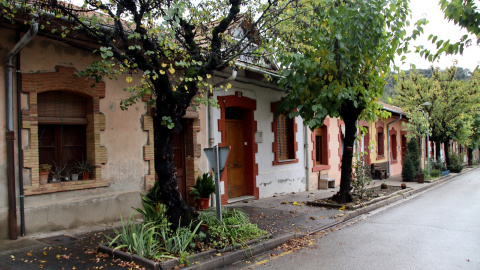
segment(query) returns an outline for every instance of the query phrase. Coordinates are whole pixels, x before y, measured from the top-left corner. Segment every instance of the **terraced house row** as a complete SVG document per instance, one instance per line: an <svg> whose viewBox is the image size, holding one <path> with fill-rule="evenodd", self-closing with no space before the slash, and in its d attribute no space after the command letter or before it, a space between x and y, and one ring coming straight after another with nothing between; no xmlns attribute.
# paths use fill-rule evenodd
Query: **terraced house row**
<svg viewBox="0 0 480 270"><path fill-rule="evenodd" d="M2 21L0 25L0 59L8 59L0 64L0 107L5 113L0 120L0 238L8 238L13 228L28 234L118 221L120 217L129 215L134 207L140 207L140 194L152 188L155 178L152 116L147 97L125 111L120 109L120 101L129 96L125 90L127 73L116 80L105 79L95 85L92 78L78 76L78 72L85 69L100 56L91 52L98 48L94 41L82 37L61 39L45 31L29 32L29 26ZM178 184L182 195L190 205L194 206L194 199L187 193L198 175L210 170L203 149L215 145L231 147L231 153L221 182L222 204L246 198L256 199L320 188L331 188L339 185L344 131L344 123L338 118L327 118L323 126L312 131L305 126L301 118L290 119L284 115L274 116L275 109L285 95L285 91L275 84L266 80L264 74L278 78L274 64L260 67L250 65L246 59L239 59L234 67L215 73L210 80L213 85L232 84L232 89L212 92L211 98L217 101L219 107L199 105L195 109L191 106L183 118L183 131L175 137L174 148ZM367 164L377 164L380 178L401 174L401 166L407 140L401 125L409 119L400 108L383 103L383 108L391 113L391 117L370 123L359 122L368 131L359 141L357 150L365 151ZM89 175L72 176L82 166L91 167ZM43 164L50 165L48 179L42 179Z"/></svg>

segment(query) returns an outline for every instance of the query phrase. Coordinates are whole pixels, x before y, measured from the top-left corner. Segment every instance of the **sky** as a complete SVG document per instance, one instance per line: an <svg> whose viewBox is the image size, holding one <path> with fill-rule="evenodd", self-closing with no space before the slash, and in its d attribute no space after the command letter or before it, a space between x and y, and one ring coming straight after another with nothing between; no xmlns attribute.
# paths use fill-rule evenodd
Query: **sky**
<svg viewBox="0 0 480 270"><path fill-rule="evenodd" d="M429 22L424 28L424 34L418 38L414 43L416 45L424 45L432 51L437 47L427 40L430 34L437 35L439 40L441 39L446 40L450 39L451 43L454 43L460 39L467 31L463 30L452 22L448 22L444 17L444 15L438 4L438 0L411 0L410 5L412 15L411 24L422 18L426 18ZM396 65L400 66L401 69L405 70L410 68L410 63L414 63L417 68L429 68L432 64L436 67L444 68L452 66L454 60L458 60L457 67L467 68L473 71L477 65L480 65L480 46L471 46L466 48L463 55L458 55L448 56L442 55L439 61L435 61L434 63L429 62L418 54L412 53L407 56L406 63L402 65L400 60L396 60Z"/></svg>

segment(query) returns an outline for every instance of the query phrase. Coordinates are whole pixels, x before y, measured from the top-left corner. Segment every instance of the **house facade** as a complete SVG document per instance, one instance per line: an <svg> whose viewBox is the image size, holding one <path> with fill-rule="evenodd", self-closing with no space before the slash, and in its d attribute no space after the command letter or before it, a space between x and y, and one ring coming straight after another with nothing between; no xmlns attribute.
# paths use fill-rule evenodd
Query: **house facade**
<svg viewBox="0 0 480 270"><path fill-rule="evenodd" d="M140 207L140 193L144 193L152 187L155 180L153 152L153 124L147 96L125 111L120 109L120 101L130 96L123 89L127 86L125 74L116 80L105 79L98 84L91 78L77 76L79 72L89 66L98 56L91 52L95 47L87 40L58 39L41 32L29 41L16 55L12 77L8 79L7 64L0 64L0 96L0 107L6 111L8 99L12 100L12 122L5 117L0 117L0 238L11 238L11 230L28 234L74 228L102 223L111 223L131 214L133 207ZM322 126L312 131L304 126L301 118L290 119L284 115L275 116L276 107L285 95L283 89L265 79L264 73L276 77L276 73L238 63L239 69L228 69L214 74L210 82L217 86L231 84L231 89L214 91L210 97L217 101L218 107L199 105L197 109L189 108L182 120L183 129L174 139L174 151L179 189L189 205L196 205L188 191L199 174L211 171L203 149L214 146L231 146L231 151L221 182L222 204L250 198L256 199L319 188L320 177L335 178L335 186L339 185L345 126L339 118L327 118ZM359 122L368 131L359 141L357 149L367 152L367 164L390 162L390 175L400 174L405 134L400 127L405 115L399 108L384 105L384 109L391 112L393 116L372 123ZM93 168L91 174L75 181L50 181L44 184L40 179L40 163L53 165L52 171L62 170L61 175L81 161L88 161ZM0 24L0 58L5 59L25 33L26 29ZM141 75L128 74L138 81ZM10 89L6 81L13 82Z"/></svg>

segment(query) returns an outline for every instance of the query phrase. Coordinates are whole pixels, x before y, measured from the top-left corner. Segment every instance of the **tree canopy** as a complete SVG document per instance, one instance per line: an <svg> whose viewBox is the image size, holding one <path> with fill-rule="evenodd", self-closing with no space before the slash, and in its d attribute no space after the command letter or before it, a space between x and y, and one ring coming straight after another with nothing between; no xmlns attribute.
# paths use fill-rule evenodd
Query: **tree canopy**
<svg viewBox="0 0 480 270"><path fill-rule="evenodd" d="M445 40L441 39L435 34L430 34L428 39L436 46L436 50L433 52L423 47L425 46L418 46L417 51L431 62L438 58L442 53L451 54L462 54L465 48L472 45L480 45L480 10L478 5L478 1L472 0L439 0L440 6L445 15L445 18L462 28L467 30L471 34L462 36L460 40L456 41Z"/></svg>
<svg viewBox="0 0 480 270"><path fill-rule="evenodd" d="M379 112L380 106L377 102L383 94L385 79L388 75L396 53L406 52L409 40L404 29L408 24L408 1L343 1L338 0L312 1L298 1L294 22L287 25L280 25L281 41L274 40L273 48L278 52L284 78L281 82L287 90L287 96L279 108L280 111L289 112L290 117L301 116L311 129L321 126L326 117L340 117L345 123L346 129L342 165L341 188L337 198L341 202L351 200L350 186L353 144L356 136L356 121L360 119L373 119ZM413 37L421 32L421 24L418 24Z"/></svg>
<svg viewBox="0 0 480 270"><path fill-rule="evenodd" d="M440 156L440 144L453 139L461 143L465 143L472 134L473 136L471 125L473 117L478 109L478 104L480 96L479 81L480 72L477 68L474 72L471 80L465 81L455 80L457 69L455 66L442 71L438 68L432 68L432 77L426 78L414 71L408 75L401 73L397 80L396 90L398 95L395 100L395 104L402 107L410 116L409 130L412 134L421 135L430 132L432 140L437 142L437 160ZM426 124L425 115L419 111L419 109L429 114L429 123L428 130L425 130ZM448 142L445 151L447 162L449 162L448 153ZM427 102L431 103L431 106L421 106Z"/></svg>
<svg viewBox="0 0 480 270"><path fill-rule="evenodd" d="M172 138L182 127L180 121L192 99L200 97L205 93L213 90L210 78L214 72L233 65L241 57L254 64L261 59L262 54L257 48L261 39L280 19L280 15L290 4L290 0L254 1L231 0L227 1L206 0L195 1L116 0L106 1L85 0L81 7L64 2L39 0L26 2L18 0L0 0L1 19L8 19L12 23L29 23L31 14L39 14L40 30L56 38L70 40L85 37L99 55L99 59L80 74L92 77L99 81L103 79L117 79L117 75L126 75L126 81L130 86L125 89L131 94L129 98L121 102L123 110L146 96L151 98L150 104L155 109L151 111L154 124L155 170L159 177L158 196L168 207L168 215L173 225L177 225L181 217L186 217L181 221L186 221L195 212L187 206L178 189L173 160Z"/></svg>

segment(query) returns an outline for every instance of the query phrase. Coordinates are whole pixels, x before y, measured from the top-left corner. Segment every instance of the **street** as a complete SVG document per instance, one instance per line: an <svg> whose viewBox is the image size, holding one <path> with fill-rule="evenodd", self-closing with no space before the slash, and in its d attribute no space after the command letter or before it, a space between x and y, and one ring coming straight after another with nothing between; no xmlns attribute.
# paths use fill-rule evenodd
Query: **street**
<svg viewBox="0 0 480 270"><path fill-rule="evenodd" d="M286 252L273 256L269 253L231 266L223 269L480 269L480 173L476 170L448 181L444 184L420 194L402 203L378 210L370 214L348 222L340 228L323 236L313 237L311 245L291 253Z"/></svg>

